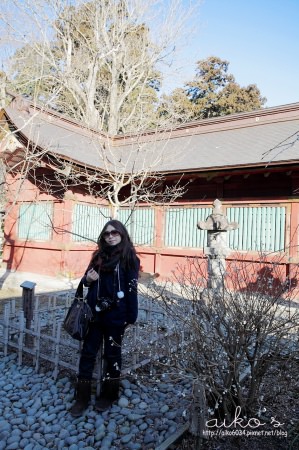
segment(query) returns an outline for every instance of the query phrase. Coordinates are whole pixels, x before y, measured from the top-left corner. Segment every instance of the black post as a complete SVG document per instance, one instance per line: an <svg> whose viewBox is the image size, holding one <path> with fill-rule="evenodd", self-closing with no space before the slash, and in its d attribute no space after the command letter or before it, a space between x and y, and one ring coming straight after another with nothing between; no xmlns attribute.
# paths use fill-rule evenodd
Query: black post
<svg viewBox="0 0 299 450"><path fill-rule="evenodd" d="M30 329L31 327L31 322L33 319L34 297L34 289L36 285L36 283L28 281L25 281L19 286L23 288L22 297L22 308L24 312L24 317L26 321L26 329ZM32 342L32 339L29 339L29 337L26 333L25 338L25 344L29 346L31 346Z"/></svg>

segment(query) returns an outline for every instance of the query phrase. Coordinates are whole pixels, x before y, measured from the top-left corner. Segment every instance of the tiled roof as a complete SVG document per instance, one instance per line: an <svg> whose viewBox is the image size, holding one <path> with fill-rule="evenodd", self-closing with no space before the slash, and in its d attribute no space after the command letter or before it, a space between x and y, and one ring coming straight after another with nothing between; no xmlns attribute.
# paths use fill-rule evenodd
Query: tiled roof
<svg viewBox="0 0 299 450"><path fill-rule="evenodd" d="M262 124L245 128L214 131L210 133L194 134L190 136L183 136L170 139L163 152L164 159L158 170L167 171L179 171L202 170L219 168L240 167L245 167L249 165L271 165L281 163L299 162L299 115L297 120L283 122ZM158 153L163 143L159 142L155 144Z"/></svg>
<svg viewBox="0 0 299 450"><path fill-rule="evenodd" d="M19 129L22 136L45 150L83 165L105 169L107 161L117 170L131 170L134 162L134 171L149 165L156 171L167 172L207 171L219 168L227 168L289 164L299 163L299 103L280 107L195 122L171 130L154 133L150 132L141 137L129 136L110 138L101 133L89 130L82 125L50 111L35 109L31 106L18 108L14 105L5 109L5 113L11 123Z"/></svg>
<svg viewBox="0 0 299 450"><path fill-rule="evenodd" d="M30 108L29 111L19 110L15 107L6 107L5 112L11 122L19 131L19 133L34 145L57 155L88 166L104 167L103 161L100 156L102 147L104 140L102 135L98 133L94 133L70 120L66 120L56 115L49 114L45 111L35 110Z"/></svg>

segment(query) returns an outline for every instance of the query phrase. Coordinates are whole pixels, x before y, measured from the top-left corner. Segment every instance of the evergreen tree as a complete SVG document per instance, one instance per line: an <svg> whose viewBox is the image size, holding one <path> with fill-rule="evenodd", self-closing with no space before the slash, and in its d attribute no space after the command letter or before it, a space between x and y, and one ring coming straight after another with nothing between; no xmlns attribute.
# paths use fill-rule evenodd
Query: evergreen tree
<svg viewBox="0 0 299 450"><path fill-rule="evenodd" d="M228 72L229 62L213 56L204 60L198 61L194 80L187 83L183 89L176 89L171 95L163 97L160 109L160 114L165 115L170 114L177 118L179 122L201 119L260 109L266 101L255 84L248 85L247 87L241 87L237 84L233 75Z"/></svg>

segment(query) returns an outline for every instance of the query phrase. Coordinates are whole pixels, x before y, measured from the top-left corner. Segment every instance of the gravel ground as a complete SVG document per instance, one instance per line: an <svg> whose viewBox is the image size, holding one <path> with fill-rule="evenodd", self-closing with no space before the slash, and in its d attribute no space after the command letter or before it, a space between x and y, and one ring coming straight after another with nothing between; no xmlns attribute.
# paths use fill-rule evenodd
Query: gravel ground
<svg viewBox="0 0 299 450"><path fill-rule="evenodd" d="M101 414L96 412L92 403L82 418L73 419L68 412L73 400L73 382L70 377L64 376L55 381L50 372L36 374L31 366L18 367L16 363L17 355L13 354L6 357L0 353L1 360L0 367L0 409L2 413L0 420L0 450L28 450L63 449L76 450L80 449L123 450L153 449L174 433L188 418L188 408L190 404L190 384L189 380L175 382L171 375L165 375L162 379L153 378L152 382L143 382L142 376L138 379L126 378L121 381L121 393L118 403L114 404L110 410Z"/></svg>
<svg viewBox="0 0 299 450"><path fill-rule="evenodd" d="M28 450L63 449L76 450L80 449L123 450L153 450L186 423L191 399L190 382L180 380L170 373L159 379L156 374L150 379L147 371L141 372L135 377L130 376L122 380L120 399L110 410L102 414L97 413L94 408L95 392L92 396L92 402L84 416L75 420L67 411L72 404L74 376L65 372L55 381L49 372L36 374L31 366L17 367L15 354L5 357L0 352L0 412L0 450ZM299 363L295 361L273 369L266 378L263 388L263 405L265 418L275 417L282 425L271 436L254 435L253 430L247 428L238 436L227 435L223 436L214 436L197 443L192 435L186 433L168 448L172 450L194 450L198 448L206 450L299 450L299 386L298 375ZM275 429L268 423L267 427L259 427L256 431L271 431Z"/></svg>
<svg viewBox="0 0 299 450"><path fill-rule="evenodd" d="M154 449L188 420L188 411L191 400L190 385L189 381L180 382L170 374L159 380L155 378L149 379L149 371L136 379L128 377L122 381L121 397L118 403L114 405L110 411L103 414L96 413L92 404L81 419L73 419L67 411L72 403L74 376L63 372L57 382L52 379L51 372L36 374L30 366L17 367L15 354L4 358L0 351L0 450L21 449L29 450L60 449L76 450L82 448L108 450ZM263 397L262 406L268 419L275 417L282 425L279 429L284 435L255 436L252 432L238 436L214 436L196 443L194 437L187 433L168 448L172 450L194 450L198 448L206 450L299 450L299 361L294 361L273 368L266 377L262 390ZM267 426L265 430L272 431L273 427Z"/></svg>

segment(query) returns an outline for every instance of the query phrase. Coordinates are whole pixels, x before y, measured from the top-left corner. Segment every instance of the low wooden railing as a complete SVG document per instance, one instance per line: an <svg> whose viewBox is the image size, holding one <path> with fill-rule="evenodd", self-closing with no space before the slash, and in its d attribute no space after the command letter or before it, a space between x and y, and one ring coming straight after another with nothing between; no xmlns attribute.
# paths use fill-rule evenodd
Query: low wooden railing
<svg viewBox="0 0 299 450"><path fill-rule="evenodd" d="M62 295L35 296L33 304L33 310L30 314L30 321L26 316L24 305L17 305L16 300L12 299L4 305L3 313L0 319L0 342L5 356L11 351L17 352L19 365L32 363L36 371L40 370L41 364L47 367L53 372L53 377L57 378L59 371L63 368L77 373L81 343L72 339L63 328L63 320L74 296L73 291ZM124 375L148 364L171 355L171 353L181 347L180 341L183 337L177 336L175 330L163 311L156 307L150 299L140 299L138 322L126 330L123 345L123 368L122 372ZM100 383L101 375L101 351L100 351L94 375L95 379Z"/></svg>

